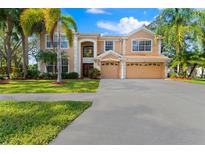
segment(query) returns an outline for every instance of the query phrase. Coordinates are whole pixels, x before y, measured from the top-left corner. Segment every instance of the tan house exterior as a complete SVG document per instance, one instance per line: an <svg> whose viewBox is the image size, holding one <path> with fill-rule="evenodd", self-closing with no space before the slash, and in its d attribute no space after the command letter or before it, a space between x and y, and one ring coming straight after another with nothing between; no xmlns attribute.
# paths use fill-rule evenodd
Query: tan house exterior
<svg viewBox="0 0 205 154"><path fill-rule="evenodd" d="M143 26L130 33L126 36L102 36L98 33L75 33L74 39L74 43L72 48L68 48L68 42L66 38L62 33L62 50L66 56L66 62L64 63L65 71L70 72L78 72L81 77L88 77L88 70L94 67L101 71L101 78L123 79L136 78L166 78L167 74L167 62L169 61L168 57L161 55L161 37L156 37L153 32ZM42 33L40 41L40 48L43 50L50 50L51 46L48 35ZM41 72L46 72L52 70L52 65L50 68L42 63L38 65Z"/></svg>

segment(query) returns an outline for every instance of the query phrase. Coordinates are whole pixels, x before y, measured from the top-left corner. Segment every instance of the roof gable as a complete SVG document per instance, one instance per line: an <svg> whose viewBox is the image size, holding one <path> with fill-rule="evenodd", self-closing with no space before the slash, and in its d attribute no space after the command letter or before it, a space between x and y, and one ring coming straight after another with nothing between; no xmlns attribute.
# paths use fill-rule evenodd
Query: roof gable
<svg viewBox="0 0 205 154"><path fill-rule="evenodd" d="M113 51L108 51L104 53L103 53L98 56L97 55L97 59L102 59L111 58L116 59L114 58L118 59L123 57L119 54Z"/></svg>
<svg viewBox="0 0 205 154"><path fill-rule="evenodd" d="M133 35L135 33L140 32L138 31L144 30L144 31L149 33L154 36L155 35L154 32L153 32L145 27L146 26L142 26L134 30L129 33L128 32L128 36Z"/></svg>

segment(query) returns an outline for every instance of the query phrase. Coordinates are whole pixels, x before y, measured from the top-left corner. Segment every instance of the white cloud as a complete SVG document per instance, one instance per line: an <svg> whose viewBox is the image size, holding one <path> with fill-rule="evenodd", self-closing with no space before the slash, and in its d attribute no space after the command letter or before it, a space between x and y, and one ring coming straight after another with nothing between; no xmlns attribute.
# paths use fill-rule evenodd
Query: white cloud
<svg viewBox="0 0 205 154"><path fill-rule="evenodd" d="M132 31L145 24L146 25L147 25L151 22L145 21L138 21L136 18L132 17L124 17L123 19L122 17L118 23L107 21L99 21L97 24L98 27L101 28L114 32L120 34L127 34Z"/></svg>
<svg viewBox="0 0 205 154"><path fill-rule="evenodd" d="M94 8L90 8L86 10L87 13L96 14L110 14L110 13L105 11L104 9Z"/></svg>

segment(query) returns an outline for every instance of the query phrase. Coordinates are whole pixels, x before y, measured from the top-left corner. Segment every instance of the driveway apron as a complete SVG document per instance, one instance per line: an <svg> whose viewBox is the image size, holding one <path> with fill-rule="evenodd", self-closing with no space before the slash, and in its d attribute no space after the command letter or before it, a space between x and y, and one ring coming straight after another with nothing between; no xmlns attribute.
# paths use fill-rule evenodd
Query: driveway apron
<svg viewBox="0 0 205 154"><path fill-rule="evenodd" d="M93 106L87 110L69 126L63 130L51 144L205 144L205 86L188 83L172 81L152 79L109 80L101 80L99 89L94 98Z"/></svg>

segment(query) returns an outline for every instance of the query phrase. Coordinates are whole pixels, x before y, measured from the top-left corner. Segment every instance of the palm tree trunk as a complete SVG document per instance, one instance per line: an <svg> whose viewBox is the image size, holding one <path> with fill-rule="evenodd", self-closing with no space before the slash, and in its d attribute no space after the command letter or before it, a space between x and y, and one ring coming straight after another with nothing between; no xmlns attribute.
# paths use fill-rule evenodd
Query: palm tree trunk
<svg viewBox="0 0 205 154"><path fill-rule="evenodd" d="M189 76L188 74L188 78L190 78L195 69L197 65L195 63L193 67L191 70Z"/></svg>
<svg viewBox="0 0 205 154"><path fill-rule="evenodd" d="M62 70L62 63L61 56L61 52L59 49L57 52L57 66L58 72L57 79L57 83L61 83L62 82L62 78L61 74Z"/></svg>
<svg viewBox="0 0 205 154"><path fill-rule="evenodd" d="M24 77L23 75L24 79L27 77L28 71L28 37L26 36L22 33L22 41L23 55L23 69Z"/></svg>
<svg viewBox="0 0 205 154"><path fill-rule="evenodd" d="M7 17L7 23L8 29L6 33L5 45L6 49L6 73L8 77L9 77L9 76L11 72L11 51L12 53L11 44L11 39L13 27L13 21L11 16L9 14Z"/></svg>
<svg viewBox="0 0 205 154"><path fill-rule="evenodd" d="M61 52L60 47L61 49L61 43L60 45L61 39L61 21L59 18L57 27L58 31L58 42L57 57L57 66L58 72L57 79L57 83L61 83L62 81L62 63Z"/></svg>

